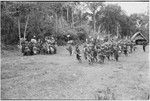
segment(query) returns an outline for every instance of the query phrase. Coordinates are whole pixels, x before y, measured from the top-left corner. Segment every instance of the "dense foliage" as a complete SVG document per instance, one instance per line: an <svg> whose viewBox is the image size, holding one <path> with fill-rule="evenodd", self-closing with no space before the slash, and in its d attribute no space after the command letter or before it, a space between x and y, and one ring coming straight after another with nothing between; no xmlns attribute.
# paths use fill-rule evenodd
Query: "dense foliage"
<svg viewBox="0 0 150 101"><path fill-rule="evenodd" d="M90 34L95 34L95 33L99 34L102 32L106 33L105 34L121 36L122 37L126 36L130 36L136 32L139 31L143 31L143 33L148 33L149 31L149 27L148 20L149 22L149 17L148 15L140 14L132 14L131 16L127 16L121 8L120 6L116 5L107 5L106 6L104 2L22 2L8 1L4 1L6 2L1 2L1 39L2 43L7 44L18 44L20 38L25 38L29 41L34 35L38 38L43 38L46 36L53 35L60 44L65 44L68 40L67 36L65 35L71 35L70 39L71 39L84 42L86 37Z"/></svg>

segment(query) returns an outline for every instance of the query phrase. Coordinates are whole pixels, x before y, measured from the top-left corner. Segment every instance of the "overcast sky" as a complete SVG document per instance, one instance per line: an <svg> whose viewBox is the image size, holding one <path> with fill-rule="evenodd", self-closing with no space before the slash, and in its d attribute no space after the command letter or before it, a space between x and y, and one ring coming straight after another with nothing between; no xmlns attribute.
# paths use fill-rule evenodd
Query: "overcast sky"
<svg viewBox="0 0 150 101"><path fill-rule="evenodd" d="M128 15L135 13L146 13L146 12L148 8L149 2L106 2L106 4L117 4L121 6L121 7L126 13Z"/></svg>

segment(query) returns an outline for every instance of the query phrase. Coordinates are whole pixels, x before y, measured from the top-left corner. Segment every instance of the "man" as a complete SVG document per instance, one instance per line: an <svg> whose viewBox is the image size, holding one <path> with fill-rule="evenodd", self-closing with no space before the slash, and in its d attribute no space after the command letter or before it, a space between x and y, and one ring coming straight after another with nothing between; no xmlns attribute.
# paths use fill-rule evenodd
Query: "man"
<svg viewBox="0 0 150 101"><path fill-rule="evenodd" d="M37 43L36 38L34 35L33 38L31 40L32 43L35 44Z"/></svg>
<svg viewBox="0 0 150 101"><path fill-rule="evenodd" d="M34 44L33 49L33 53L34 55L38 54L38 49Z"/></svg>
<svg viewBox="0 0 150 101"><path fill-rule="evenodd" d="M46 41L47 41L48 44L51 44L51 40L49 36L48 36Z"/></svg>
<svg viewBox="0 0 150 101"><path fill-rule="evenodd" d="M144 53L146 51L145 47L146 49L146 43L144 43L143 45L143 49Z"/></svg>
<svg viewBox="0 0 150 101"><path fill-rule="evenodd" d="M31 42L30 41L28 46L30 50L30 55L34 55L33 48L34 44Z"/></svg>
<svg viewBox="0 0 150 101"><path fill-rule="evenodd" d="M127 56L127 45L125 43L123 47L124 49L123 48L125 56Z"/></svg>
<svg viewBox="0 0 150 101"><path fill-rule="evenodd" d="M133 48L133 44L132 43L128 44L130 45L130 53L132 53Z"/></svg>
<svg viewBox="0 0 150 101"><path fill-rule="evenodd" d="M78 44L75 49L76 56L77 60L81 63L82 61L81 59L81 55Z"/></svg>
<svg viewBox="0 0 150 101"><path fill-rule="evenodd" d="M110 55L111 59L112 59L114 52L113 54L114 49L114 45L112 45L114 44L110 45Z"/></svg>
<svg viewBox="0 0 150 101"><path fill-rule="evenodd" d="M25 49L23 55L25 56L29 56L30 54L30 50L28 46L25 46Z"/></svg>
<svg viewBox="0 0 150 101"><path fill-rule="evenodd" d="M86 61L87 59L87 48L88 48L86 44L83 46L84 57Z"/></svg>
<svg viewBox="0 0 150 101"><path fill-rule="evenodd" d="M105 54L103 53L105 53L103 47L100 54L100 56L99 54L101 61L101 63L104 63L105 58Z"/></svg>
<svg viewBox="0 0 150 101"><path fill-rule="evenodd" d="M97 47L95 46L93 50L93 57L96 63L97 61Z"/></svg>
<svg viewBox="0 0 150 101"><path fill-rule="evenodd" d="M69 46L67 49L69 52L71 57L72 53L72 47L70 43Z"/></svg>
<svg viewBox="0 0 150 101"><path fill-rule="evenodd" d="M107 46L106 49L106 51L105 51L107 59L110 60L110 57L111 51L109 46Z"/></svg>
<svg viewBox="0 0 150 101"><path fill-rule="evenodd" d="M53 36L50 38L50 40L52 45L55 45L55 40Z"/></svg>
<svg viewBox="0 0 150 101"><path fill-rule="evenodd" d="M115 47L114 52L114 57L117 62L119 57L118 51L118 47Z"/></svg>
<svg viewBox="0 0 150 101"><path fill-rule="evenodd" d="M42 40L40 39L38 39L37 46L36 44L38 51L38 53L41 53L42 51Z"/></svg>

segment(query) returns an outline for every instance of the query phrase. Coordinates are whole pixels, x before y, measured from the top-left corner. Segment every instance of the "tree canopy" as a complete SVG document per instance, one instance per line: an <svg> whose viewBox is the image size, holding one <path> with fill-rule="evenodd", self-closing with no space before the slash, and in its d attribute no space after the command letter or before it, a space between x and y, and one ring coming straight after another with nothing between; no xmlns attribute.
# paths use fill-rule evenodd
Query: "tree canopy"
<svg viewBox="0 0 150 101"><path fill-rule="evenodd" d="M85 38L80 38L82 37L86 37L90 34L94 34L97 33L97 35L102 33L103 32L107 35L118 36L122 37L126 36L130 36L134 34L135 32L139 31L143 31L143 32L148 34L149 30L149 15L141 14L132 14L131 16L127 16L125 12L122 10L120 6L111 4L105 6L105 2L30 2L4 1L2 2L1 3L1 33L2 43L9 44L15 44L19 43L19 39L22 38L29 40L35 35L38 38L42 38L47 35L52 35L56 37L57 38L69 34L78 38L76 39L81 39L85 40Z"/></svg>

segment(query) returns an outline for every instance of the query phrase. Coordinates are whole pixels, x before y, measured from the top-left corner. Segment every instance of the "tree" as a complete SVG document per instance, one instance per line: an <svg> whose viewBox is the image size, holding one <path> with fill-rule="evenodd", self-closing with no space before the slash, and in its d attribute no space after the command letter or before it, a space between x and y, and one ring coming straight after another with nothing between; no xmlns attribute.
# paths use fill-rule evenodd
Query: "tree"
<svg viewBox="0 0 150 101"><path fill-rule="evenodd" d="M87 3L87 5L88 7L92 13L92 16L91 16L93 23L92 21L93 25L93 30L95 34L96 30L96 13L104 6L102 2L91 2ZM89 15L91 15L90 13Z"/></svg>
<svg viewBox="0 0 150 101"><path fill-rule="evenodd" d="M11 16L17 19L18 25L19 39L21 38L21 29L22 25L21 27L22 24L20 23L25 23L24 31L23 36L24 40L26 36L26 32L29 19L30 15L31 7L32 7L32 3L30 2L31 3L27 2L23 3L25 2L11 2L13 3L9 6L8 10L9 8L9 13L12 14ZM27 19L25 22L26 17Z"/></svg>
<svg viewBox="0 0 150 101"><path fill-rule="evenodd" d="M134 33L136 33L138 31L148 31L145 33L148 33L149 29L149 22L148 24L149 20L149 16L144 14L135 14L137 13L130 15L130 17L129 17L132 23L130 24L132 28L131 32L132 31Z"/></svg>
<svg viewBox="0 0 150 101"><path fill-rule="evenodd" d="M97 25L101 27L99 28L103 31L106 31L107 34L113 35L117 35L117 31L121 26L121 21L123 25L125 21L124 22L125 18L124 20L125 13L122 11L120 6L116 5L108 5L104 7L97 13Z"/></svg>

